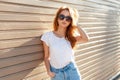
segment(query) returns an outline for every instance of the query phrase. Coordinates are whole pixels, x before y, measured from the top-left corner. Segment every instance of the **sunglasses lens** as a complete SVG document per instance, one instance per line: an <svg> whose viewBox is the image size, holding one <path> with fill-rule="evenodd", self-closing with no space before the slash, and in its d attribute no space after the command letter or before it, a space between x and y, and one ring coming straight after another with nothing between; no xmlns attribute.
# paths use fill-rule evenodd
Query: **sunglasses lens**
<svg viewBox="0 0 120 80"><path fill-rule="evenodd" d="M63 15L59 15L59 19L62 20L66 17Z"/></svg>
<svg viewBox="0 0 120 80"><path fill-rule="evenodd" d="M66 19L66 21L70 22L72 19L70 16L67 16Z"/></svg>
<svg viewBox="0 0 120 80"><path fill-rule="evenodd" d="M61 14L57 17L61 20L64 20L65 17L67 19L65 20L69 22L73 19L69 16L65 16L62 14Z"/></svg>

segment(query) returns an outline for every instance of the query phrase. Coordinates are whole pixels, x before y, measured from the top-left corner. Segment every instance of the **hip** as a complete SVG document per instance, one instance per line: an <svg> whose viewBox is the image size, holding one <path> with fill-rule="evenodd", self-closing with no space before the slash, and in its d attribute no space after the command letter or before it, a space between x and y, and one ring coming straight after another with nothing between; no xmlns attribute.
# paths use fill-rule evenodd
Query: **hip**
<svg viewBox="0 0 120 80"><path fill-rule="evenodd" d="M54 72L56 75L52 78L50 79L53 80L75 80L73 79L77 80L81 80L81 77L78 69L75 63L71 62L69 64L62 68L57 69L51 66L50 67L51 72Z"/></svg>

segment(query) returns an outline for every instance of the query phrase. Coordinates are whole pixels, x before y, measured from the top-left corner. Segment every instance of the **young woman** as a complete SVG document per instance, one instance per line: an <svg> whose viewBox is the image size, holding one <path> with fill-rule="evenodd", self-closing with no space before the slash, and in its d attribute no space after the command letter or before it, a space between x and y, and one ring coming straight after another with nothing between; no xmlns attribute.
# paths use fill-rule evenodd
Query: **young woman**
<svg viewBox="0 0 120 80"><path fill-rule="evenodd" d="M74 53L73 48L74 48L76 43L79 42L81 43L86 42L88 41L88 37L84 31L79 27L77 25L78 18L79 16L77 10L72 8L66 7L64 6L59 8L54 19L54 23L53 24L54 30L52 31L47 32L42 35L41 39L43 43L44 51L44 60L47 71L47 73L51 78L51 80L81 80L81 77L79 72L76 66L74 58Z"/></svg>

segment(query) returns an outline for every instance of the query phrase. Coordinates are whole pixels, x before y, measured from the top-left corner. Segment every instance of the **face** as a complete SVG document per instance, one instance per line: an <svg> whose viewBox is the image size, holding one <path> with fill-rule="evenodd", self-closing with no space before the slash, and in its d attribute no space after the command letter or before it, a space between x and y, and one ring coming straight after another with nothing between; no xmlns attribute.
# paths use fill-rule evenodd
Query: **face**
<svg viewBox="0 0 120 80"><path fill-rule="evenodd" d="M71 22L72 20L72 19L68 10L63 10L58 16L58 21L59 27L67 28Z"/></svg>

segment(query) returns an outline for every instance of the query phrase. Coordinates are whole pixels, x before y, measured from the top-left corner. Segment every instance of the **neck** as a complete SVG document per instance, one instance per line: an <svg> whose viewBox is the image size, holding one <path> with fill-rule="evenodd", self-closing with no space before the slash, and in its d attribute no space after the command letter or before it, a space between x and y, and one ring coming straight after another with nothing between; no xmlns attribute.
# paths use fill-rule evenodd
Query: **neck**
<svg viewBox="0 0 120 80"><path fill-rule="evenodd" d="M58 34L65 37L66 29L67 28L59 27L57 31L55 32Z"/></svg>

